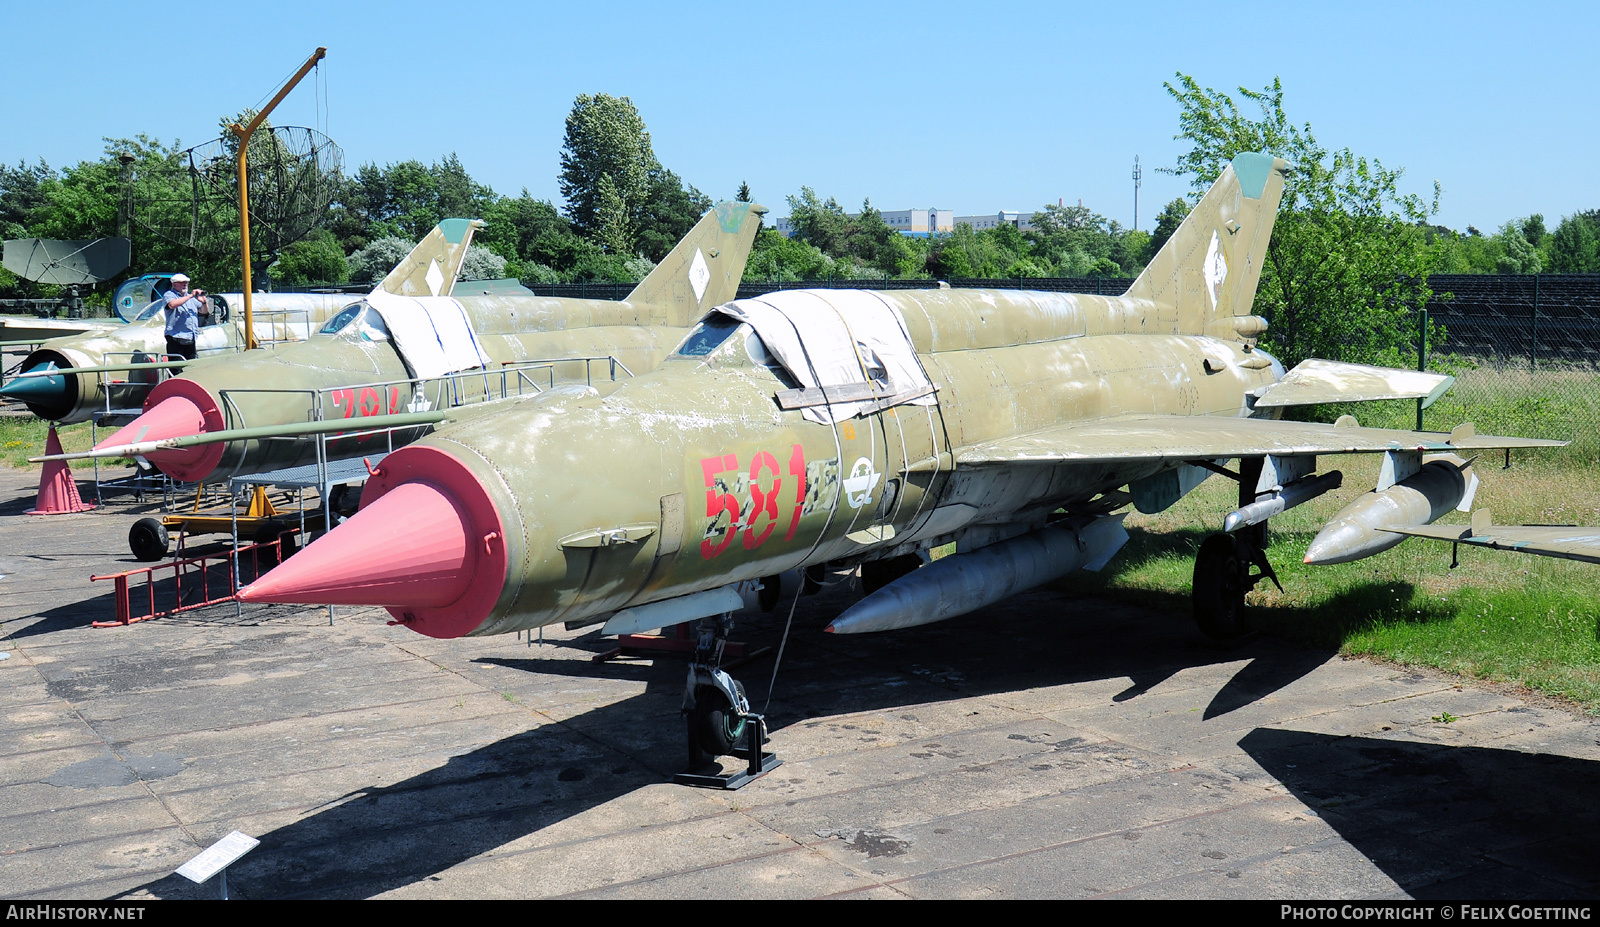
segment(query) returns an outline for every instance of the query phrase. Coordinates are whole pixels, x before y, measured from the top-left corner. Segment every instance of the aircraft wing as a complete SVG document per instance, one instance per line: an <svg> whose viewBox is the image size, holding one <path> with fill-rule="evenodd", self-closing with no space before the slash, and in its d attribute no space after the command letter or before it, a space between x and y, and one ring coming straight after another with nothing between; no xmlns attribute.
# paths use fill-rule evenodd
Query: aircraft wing
<svg viewBox="0 0 1600 927"><path fill-rule="evenodd" d="M1255 390L1257 409L1304 405L1413 398L1422 400L1423 407L1430 405L1446 392L1455 380L1446 375L1309 358L1295 367L1278 381Z"/></svg>
<svg viewBox="0 0 1600 927"><path fill-rule="evenodd" d="M94 332L110 330L123 327L126 323L118 319L105 320L93 319L72 320L8 317L0 319L0 341L24 343L37 343L52 339Z"/></svg>
<svg viewBox="0 0 1600 927"><path fill-rule="evenodd" d="M1445 541L1499 550L1505 550L1600 564L1600 527L1562 526L1495 526L1490 524L1485 510L1479 510L1472 525L1383 526L1381 530L1399 534Z"/></svg>
<svg viewBox="0 0 1600 927"><path fill-rule="evenodd" d="M1072 423L1032 433L957 448L954 455L957 468L1074 462L1179 461L1262 456L1297 456L1397 451L1456 452L1494 449L1562 446L1567 442L1475 434L1469 424L1449 433L1417 432L1344 425L1212 416L1153 415ZM932 470L937 464L930 458L925 467Z"/></svg>

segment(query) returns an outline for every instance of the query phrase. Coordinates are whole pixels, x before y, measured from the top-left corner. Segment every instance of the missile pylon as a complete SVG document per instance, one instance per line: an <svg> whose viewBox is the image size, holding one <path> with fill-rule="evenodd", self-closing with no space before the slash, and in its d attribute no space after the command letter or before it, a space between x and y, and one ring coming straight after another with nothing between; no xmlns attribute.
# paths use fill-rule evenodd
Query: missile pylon
<svg viewBox="0 0 1600 927"><path fill-rule="evenodd" d="M1311 542L1304 559L1306 564L1327 565L1363 559L1398 545L1407 536L1380 530L1388 526L1417 526L1430 524L1452 509L1460 506L1476 482L1468 463L1458 459L1442 458L1427 462L1414 474L1382 490L1369 491L1340 510Z"/></svg>
<svg viewBox="0 0 1600 927"><path fill-rule="evenodd" d="M830 633L849 634L891 630L930 623L965 614L1083 568L1094 570L1104 565L1129 538L1121 523L1126 513L1095 518L1085 524L1069 527L1048 527L967 553L958 553L930 563L868 595L834 620L825 630Z"/></svg>

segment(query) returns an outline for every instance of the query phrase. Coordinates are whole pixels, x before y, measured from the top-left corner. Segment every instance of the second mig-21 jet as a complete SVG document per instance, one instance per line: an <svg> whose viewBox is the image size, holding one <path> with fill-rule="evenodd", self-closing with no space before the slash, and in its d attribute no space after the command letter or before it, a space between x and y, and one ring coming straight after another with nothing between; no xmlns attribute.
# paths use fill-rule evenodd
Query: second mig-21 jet
<svg viewBox="0 0 1600 927"><path fill-rule="evenodd" d="M383 605L400 624L434 637L499 634L563 622L570 627L603 622L605 633L633 632L703 620L685 706L701 750L726 754L748 707L741 688L714 664L741 586L796 569L859 567L866 596L831 621L833 634L890 630L957 616L1077 569L1105 564L1125 542L1125 507L1160 512L1212 473L1240 483L1240 506L1198 551L1193 606L1204 631L1237 634L1245 592L1272 571L1265 554L1268 518L1340 484L1337 472L1315 474L1318 455L1378 452L1386 461L1374 499L1417 491L1432 500L1428 520L1468 499L1476 479L1459 452L1557 443L1476 435L1466 426L1449 435L1278 420L1285 405L1438 395L1449 378L1317 360L1288 372L1253 344L1266 322L1249 313L1288 165L1264 154L1239 154L1123 297L985 290L781 291L712 310L660 367L603 395L581 388L516 400L446 426L387 457L367 483L360 512L240 593L245 602ZM1340 531L1322 557L1363 553L1372 533ZM1343 529L1373 506L1360 499L1333 522ZM929 551L952 541L957 552L930 562Z"/></svg>
<svg viewBox="0 0 1600 927"><path fill-rule="evenodd" d="M457 292L453 296L401 295L381 289L345 308L308 341L219 363L196 365L154 387L145 401L143 414L87 452L62 457L142 457L177 480L206 481L313 462L317 447L309 440L283 440L318 420L344 431L357 431L372 419L380 428L408 415L418 418L454 402L478 402L518 386L534 366L545 380L528 388L609 376L611 358L627 372L646 371L658 364L708 308L734 298L765 206L727 201L712 209L623 301ZM368 437L340 437L327 448L330 456L359 455L385 443ZM421 435L426 424L395 433L399 444ZM521 365L521 373L506 373L508 365Z"/></svg>
<svg viewBox="0 0 1600 927"><path fill-rule="evenodd" d="M20 365L24 373L0 386L0 397L26 403L35 416L60 424L82 422L105 410L138 410L158 381L158 370L166 350L164 300L155 300L126 325L53 339L40 344ZM470 219L448 219L437 225L373 290L399 296L450 295L476 227ZM344 293L253 293L252 329L256 343L274 344L303 341L360 296ZM245 320L233 307L242 306L242 294L212 294L213 311L198 331L196 362L180 362L171 368L234 363L246 345Z"/></svg>

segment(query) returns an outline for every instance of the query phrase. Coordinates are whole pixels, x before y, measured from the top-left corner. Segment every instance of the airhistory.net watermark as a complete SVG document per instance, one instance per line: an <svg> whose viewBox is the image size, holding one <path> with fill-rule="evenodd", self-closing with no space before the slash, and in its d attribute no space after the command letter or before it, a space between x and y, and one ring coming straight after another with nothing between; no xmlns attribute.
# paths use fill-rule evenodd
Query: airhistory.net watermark
<svg viewBox="0 0 1600 927"><path fill-rule="evenodd" d="M5 920L45 920L90 921L141 920L146 912L144 906L103 906L38 904L26 905L10 904L6 906Z"/></svg>

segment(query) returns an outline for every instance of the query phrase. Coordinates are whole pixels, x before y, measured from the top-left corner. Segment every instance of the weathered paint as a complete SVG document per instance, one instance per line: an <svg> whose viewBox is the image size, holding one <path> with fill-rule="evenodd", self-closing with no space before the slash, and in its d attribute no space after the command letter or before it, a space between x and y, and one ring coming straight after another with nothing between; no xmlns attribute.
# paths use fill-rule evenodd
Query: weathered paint
<svg viewBox="0 0 1600 927"><path fill-rule="evenodd" d="M491 363L484 375L461 375L448 382L415 380L391 342L358 324L269 352L256 352L219 364L196 365L178 379L202 386L225 418L222 427L259 429L302 422L317 416L348 418L438 407L441 388L457 389L461 401L472 403L497 394L502 365L534 361L556 361L544 383L584 381L592 368L573 358L614 357L632 372L652 370L708 308L735 295L758 223L727 220L729 213L761 214L765 207L746 203L725 204L710 212L624 301L504 295L417 296L422 304L444 299L466 312ZM316 451L312 443L257 439L151 456L151 462L179 479L212 479L311 462ZM345 456L388 442L382 435L346 439L330 445L329 454ZM714 269L698 296L687 281L688 269L696 254L706 255ZM164 383L150 392L144 407L152 409L179 387ZM394 435L397 445L413 440L425 430L410 430ZM605 367L593 367L598 385L609 387ZM124 440L115 434L104 443Z"/></svg>
<svg viewBox="0 0 1600 927"><path fill-rule="evenodd" d="M777 401L797 385L745 323L703 356L675 353L653 371L604 394L588 391L514 399L491 413L453 423L389 457L372 483L382 492L404 483L424 454L448 461L466 509L497 512L506 566L491 607L482 607L487 594L447 604L375 601L417 632L438 636L497 634L557 622L598 621L614 613L817 564L848 565L912 554L951 541L970 551L1037 531L1061 508L1093 526L1132 498L1119 488L1200 459L1324 454L1366 448L1454 446L1442 436L1255 419L1247 397L1282 374L1275 362L1262 363L1241 328L1215 323L1246 317L1281 189L1283 164L1278 163L1259 199L1242 198L1229 170L1168 243L1130 297L950 290L870 294L900 310L919 361L936 386L937 404L892 406L828 425ZM363 574L316 555L320 542L267 578L275 589L360 587ZM369 536L405 537L406 525L392 513L362 510L351 521ZM1201 269L1213 241L1230 270L1209 297ZM582 545L562 542L654 523L627 543ZM807 298L844 305L863 296L818 290ZM244 591L246 600L275 601L275 593ZM458 532L470 538L478 522L464 517ZM1493 442L1464 432L1451 440Z"/></svg>

